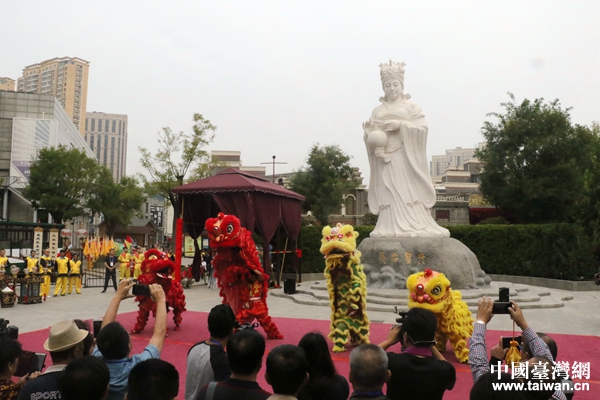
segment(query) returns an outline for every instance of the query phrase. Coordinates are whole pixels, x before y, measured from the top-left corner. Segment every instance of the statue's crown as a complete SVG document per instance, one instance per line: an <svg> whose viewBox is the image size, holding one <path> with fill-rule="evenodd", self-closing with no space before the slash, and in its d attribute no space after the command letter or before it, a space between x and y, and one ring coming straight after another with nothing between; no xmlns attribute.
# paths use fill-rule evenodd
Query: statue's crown
<svg viewBox="0 0 600 400"><path fill-rule="evenodd" d="M389 63L385 63L379 64L380 70L381 81L383 82L391 78L399 79L403 84L405 71L404 66L407 65L403 62L394 62L390 59Z"/></svg>

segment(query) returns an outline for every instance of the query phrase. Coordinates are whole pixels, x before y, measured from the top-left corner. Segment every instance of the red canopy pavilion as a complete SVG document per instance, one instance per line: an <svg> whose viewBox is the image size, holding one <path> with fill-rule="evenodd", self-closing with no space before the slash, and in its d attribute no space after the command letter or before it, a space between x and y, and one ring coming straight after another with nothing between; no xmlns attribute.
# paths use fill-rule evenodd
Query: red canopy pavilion
<svg viewBox="0 0 600 400"><path fill-rule="evenodd" d="M263 251L263 265L270 266L270 258L268 244L272 239L280 223L284 227L290 242L295 243L299 235L301 224L301 206L304 196L256 176L242 172L234 168L228 168L213 176L174 188L173 192L180 196L183 210L183 220L187 233L194 239L195 247L195 253L193 267L194 274L199 273L200 255L200 250L196 239L202 234L207 218L216 217L220 211L226 214L233 214L239 218L242 226L262 237L265 243ZM292 257L296 258L296 251L291 251ZM270 274L269 268L264 269Z"/></svg>

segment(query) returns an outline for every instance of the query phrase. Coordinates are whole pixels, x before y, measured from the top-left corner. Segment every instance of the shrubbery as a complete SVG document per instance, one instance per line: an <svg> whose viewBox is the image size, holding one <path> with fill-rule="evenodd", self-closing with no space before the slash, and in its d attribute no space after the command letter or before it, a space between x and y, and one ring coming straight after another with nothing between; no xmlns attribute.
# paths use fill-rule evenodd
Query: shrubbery
<svg viewBox="0 0 600 400"><path fill-rule="evenodd" d="M448 227L452 237L462 242L474 252L478 258L482 269L487 273L538 277L569 280L590 280L597 271L594 255L597 244L590 239L581 226L574 224L510 225L491 225L453 226ZM308 226L302 228L301 236L302 260L302 273L322 272L324 268L323 255L319 252L322 227ZM354 229L359 232L357 244L369 235L374 226L359 226Z"/></svg>
<svg viewBox="0 0 600 400"><path fill-rule="evenodd" d="M476 254L482 268L486 273L529 276L569 280L590 280L596 271L594 256L594 252L597 245L592 242L581 226L574 224L563 224L521 225L494 225L454 226L450 228L451 236L462 242Z"/></svg>

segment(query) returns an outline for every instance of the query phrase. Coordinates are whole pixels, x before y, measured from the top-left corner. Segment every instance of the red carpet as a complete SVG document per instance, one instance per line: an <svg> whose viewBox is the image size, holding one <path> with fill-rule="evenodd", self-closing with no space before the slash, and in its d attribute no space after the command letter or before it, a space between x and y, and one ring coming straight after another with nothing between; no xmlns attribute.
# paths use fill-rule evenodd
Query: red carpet
<svg viewBox="0 0 600 400"><path fill-rule="evenodd" d="M177 332L172 330L174 326L172 319L168 321L169 334L161 357L176 366L180 374L180 394L179 398L183 398L186 372L186 356L190 347L199 341L207 339L209 335L206 325L207 313L187 311L184 315L184 319L181 330ZM592 336L551 334L559 348L558 359L564 361L590 362L591 379L575 382L589 382L590 391L578 391L574 398L596 400L600 398L600 337ZM286 339L280 340L267 340L267 351L277 345L285 343L297 344L303 335L310 331L319 331L325 334L329 331L329 321L286 318L273 318ZM457 381L454 389L445 395L443 399L467 399L473 383L469 366L458 362L449 349L444 355L455 367L457 372ZM48 329L20 334L19 339L25 349L44 353L43 344L48 335ZM147 344L151 336L153 321L151 318L145 332L139 335L132 335L133 352L140 352ZM386 339L390 325L372 323L371 328L371 342L378 343ZM349 369L349 352L331 355L340 374L347 377ZM128 329L133 328L137 313L132 312L119 315L117 319ZM510 332L488 331L486 339L489 348L496 344L500 335L509 336ZM258 379L261 386L266 390L271 391L264 379L264 365ZM399 351L398 344L391 350ZM51 363L48 357L47 366Z"/></svg>

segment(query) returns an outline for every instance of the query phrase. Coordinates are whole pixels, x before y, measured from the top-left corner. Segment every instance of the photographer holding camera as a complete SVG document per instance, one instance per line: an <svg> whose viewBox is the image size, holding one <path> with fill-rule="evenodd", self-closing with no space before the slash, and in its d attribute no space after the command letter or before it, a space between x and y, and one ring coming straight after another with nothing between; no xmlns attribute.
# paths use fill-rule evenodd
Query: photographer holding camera
<svg viewBox="0 0 600 400"><path fill-rule="evenodd" d="M469 361L474 382L476 383L482 376L491 372L490 366L487 359L487 352L485 339L486 329L487 325L493 317L494 301L487 297L483 297L479 302L479 307L477 312L476 321L470 343L470 348ZM542 362L546 359L553 363L553 357L547 345L536 333L528 324L524 317L522 310L515 301L510 301L511 304L508 309L511 318L522 331L523 340L530 350L532 358L528 361ZM557 400L566 400L564 393L558 389L554 394L550 393L547 398L551 398ZM531 391L526 393L526 396L535 396L535 392ZM547 366L548 370L552 370L552 366ZM522 359L521 363L528 360Z"/></svg>
<svg viewBox="0 0 600 400"><path fill-rule="evenodd" d="M435 347L435 336L437 325L437 320L435 314L428 310L420 308L411 308L402 322L402 329L398 326L391 328L388 338L378 346L385 350L392 345L402 340L407 349L399 354L388 352L388 368L391 372L391 377L387 384L387 397L393 400L409 398L437 399L442 400L445 390L452 390L456 381L456 372L454 366L448 362L444 358Z"/></svg>
<svg viewBox="0 0 600 400"><path fill-rule="evenodd" d="M134 284L133 279L125 279L120 282L117 290L105 314L100 331L97 337L97 345L93 351L93 355L104 359L110 372L109 393L107 399L123 399L127 390L127 383L130 372L134 366L145 360L152 359L158 359L162 350L166 333L166 326L167 310L165 293L160 285L156 284L149 285L150 296L157 303L155 323L153 335L142 353L130 357L131 345L131 340L128 332L121 324L115 321L121 301L135 296L129 293Z"/></svg>

